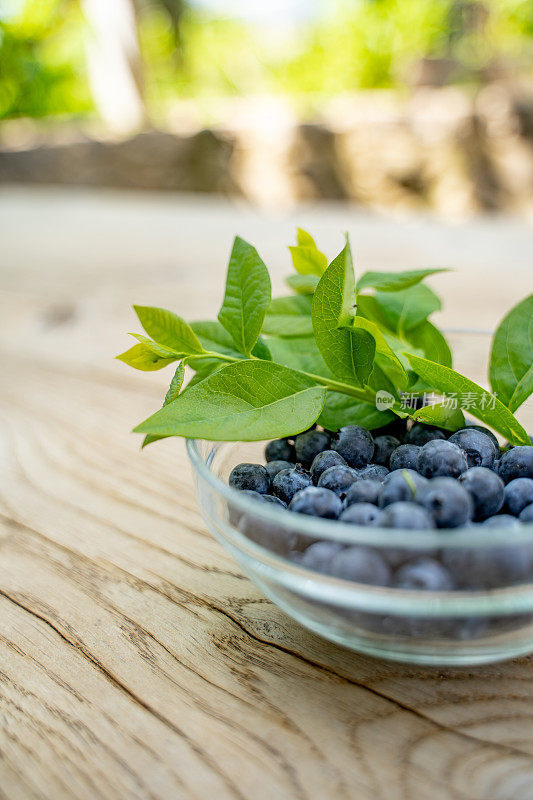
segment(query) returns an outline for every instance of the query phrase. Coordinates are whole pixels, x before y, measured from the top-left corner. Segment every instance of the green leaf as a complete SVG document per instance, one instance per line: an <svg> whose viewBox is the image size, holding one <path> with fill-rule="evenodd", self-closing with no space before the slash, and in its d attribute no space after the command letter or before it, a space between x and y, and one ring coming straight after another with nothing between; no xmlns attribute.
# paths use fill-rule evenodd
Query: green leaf
<svg viewBox="0 0 533 800"><path fill-rule="evenodd" d="M314 238L308 232L303 229L298 227L297 230L297 244L301 246L305 246L312 247L316 248L316 244Z"/></svg>
<svg viewBox="0 0 533 800"><path fill-rule="evenodd" d="M322 412L318 420L319 424L330 430L335 431L347 424L357 424L370 429L378 428L394 419L395 414L388 411L379 411L374 405L356 400L352 397L332 391L328 391Z"/></svg>
<svg viewBox="0 0 533 800"><path fill-rule="evenodd" d="M504 318L495 334L492 347L489 371L491 386L495 394L514 412L533 392L533 294L515 306Z"/></svg>
<svg viewBox="0 0 533 800"><path fill-rule="evenodd" d="M407 342L418 350L428 359L452 368L452 354L447 341L443 334L428 320L424 320L423 322L405 332Z"/></svg>
<svg viewBox="0 0 533 800"><path fill-rule="evenodd" d="M300 243L296 246L290 246L289 249L291 254L293 265L297 273L304 275L322 275L327 267L327 257L318 249L310 236L306 234L304 235L310 239L306 245Z"/></svg>
<svg viewBox="0 0 533 800"><path fill-rule="evenodd" d="M355 295L353 267L349 243L345 247L329 266L319 282L312 301L312 320L315 339L319 350L326 364L335 376L346 381L363 385L372 368L375 351L375 341L366 331L345 327L353 322L355 311Z"/></svg>
<svg viewBox="0 0 533 800"><path fill-rule="evenodd" d="M167 436L182 436L211 439L218 441L252 441L285 436L299 432L311 426L319 416L325 399L326 389L294 371L268 361L245 360L229 364L181 394L176 400L160 410L136 428L136 432Z"/></svg>
<svg viewBox="0 0 533 800"><path fill-rule="evenodd" d="M164 400L163 407L174 401L179 396L183 383L185 375L185 368L183 362L177 365L177 367ZM147 434L144 439L142 445L142 449L153 442L167 437Z"/></svg>
<svg viewBox="0 0 533 800"><path fill-rule="evenodd" d="M130 335L146 346L153 353L163 358L170 358L174 360L181 354L172 349L159 344L141 334L134 333L130 333Z"/></svg>
<svg viewBox="0 0 533 800"><path fill-rule="evenodd" d="M134 309L144 329L153 340L159 344L170 348L175 352L185 355L204 352L201 344L191 328L182 318L170 311L160 308L134 305Z"/></svg>
<svg viewBox="0 0 533 800"><path fill-rule="evenodd" d="M458 408L449 407L446 402L442 402L426 406L416 411L412 414L412 418L418 421L437 426L448 430L455 431L465 426L465 418L463 412Z"/></svg>
<svg viewBox="0 0 533 800"><path fill-rule="evenodd" d="M139 343L123 353L115 357L136 369L144 371L155 371L163 368L177 360L179 356L164 357L156 353L144 343Z"/></svg>
<svg viewBox="0 0 533 800"><path fill-rule="evenodd" d="M293 274L285 278L285 281L289 287L298 294L307 295L312 295L314 292L319 281L319 275L309 275Z"/></svg>
<svg viewBox="0 0 533 800"><path fill-rule="evenodd" d="M400 272L367 272L362 275L357 284L357 291L359 292L369 288L374 288L384 292L388 292L404 290L419 283L423 279L433 274L449 271L449 270L442 268L432 269L415 270Z"/></svg>
<svg viewBox="0 0 533 800"><path fill-rule="evenodd" d="M375 299L388 325L392 331L401 335L418 325L432 313L442 308L440 300L433 291L423 284L418 284L405 290L394 292L376 292Z"/></svg>
<svg viewBox="0 0 533 800"><path fill-rule="evenodd" d="M218 321L197 321L191 323L191 328L197 336L205 350L238 357L242 355L235 348L232 337Z"/></svg>
<svg viewBox="0 0 533 800"><path fill-rule="evenodd" d="M314 338L310 337L287 338L275 337L268 339L268 344L275 362L294 369L300 370L325 377L331 378L331 372L327 367L316 345Z"/></svg>
<svg viewBox="0 0 533 800"><path fill-rule="evenodd" d="M268 335L287 337L303 336L308 337L314 333L311 318L311 311L312 301L310 297L301 295L291 295L286 297L274 298L269 307L263 327L263 332Z"/></svg>
<svg viewBox="0 0 533 800"><path fill-rule="evenodd" d="M272 356L270 352L269 348L264 338L260 336L257 341L252 351L252 355L253 355L257 358L270 361L272 360Z"/></svg>
<svg viewBox="0 0 533 800"><path fill-rule="evenodd" d="M266 311L271 300L271 289L270 278L266 267L255 248L239 237L236 236L229 263L224 300L217 319L230 334L237 349L246 355L250 355L261 331Z"/></svg>
<svg viewBox="0 0 533 800"><path fill-rule="evenodd" d="M435 390L440 393L452 396L457 395L458 405L470 414L488 425L508 439L511 444L522 445L527 445L531 443L527 433L510 411L494 396L472 381L453 370L449 368L407 353L406 355L414 371Z"/></svg>
<svg viewBox="0 0 533 800"><path fill-rule="evenodd" d="M385 337L379 328L375 323L360 316L356 316L353 321L353 325L355 329L359 328L366 331L374 338L376 345L376 358L381 357L380 361L385 362L387 371L390 378L397 388L406 388L408 381L408 376L400 360L390 346Z"/></svg>

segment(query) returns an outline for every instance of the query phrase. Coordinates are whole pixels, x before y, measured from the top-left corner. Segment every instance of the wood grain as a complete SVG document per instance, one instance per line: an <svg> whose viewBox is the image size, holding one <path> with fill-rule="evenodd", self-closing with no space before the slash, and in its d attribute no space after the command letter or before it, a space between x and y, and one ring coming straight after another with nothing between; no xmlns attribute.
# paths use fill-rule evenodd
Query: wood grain
<svg viewBox="0 0 533 800"><path fill-rule="evenodd" d="M182 442L170 440L141 452L129 429L158 405L167 374L137 375L109 357L124 345L123 331L133 324L125 309L134 300L163 303L172 285L172 307L190 317L207 315L203 281L209 272L212 286L219 280L224 254L183 279L160 281L170 245L179 250L179 234L131 277L122 248L129 250L125 229L118 224L106 271L86 265L81 296L78 277L69 264L72 247L61 216L47 212L47 194L28 194L27 226L49 224L51 231L45 273L34 280L36 261L26 263L27 240L17 249L11 236L0 306L0 798L9 800L227 798L270 800L532 800L533 791L533 660L525 659L475 670L423 670L377 662L345 651L305 631L260 595L206 530L199 514ZM239 230L240 214L211 206L201 219L214 246L224 251L227 225ZM104 196L107 227L134 201ZM97 237L102 214L93 210L84 221ZM254 218L249 228L270 224ZM219 302L210 288L207 304ZM483 310L497 317L500 309Z"/></svg>

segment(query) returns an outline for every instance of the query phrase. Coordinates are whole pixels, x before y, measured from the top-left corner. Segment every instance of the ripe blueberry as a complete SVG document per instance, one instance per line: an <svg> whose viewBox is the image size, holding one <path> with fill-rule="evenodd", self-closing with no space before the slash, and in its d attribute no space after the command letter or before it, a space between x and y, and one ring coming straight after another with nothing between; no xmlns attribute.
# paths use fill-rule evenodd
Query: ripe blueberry
<svg viewBox="0 0 533 800"><path fill-rule="evenodd" d="M385 481L380 495L378 500L379 506L383 508L393 503L408 501L413 501L417 492L428 482L416 472L409 469L402 469L389 474Z"/></svg>
<svg viewBox="0 0 533 800"><path fill-rule="evenodd" d="M245 513L241 518L238 526L241 533L251 540L265 548L281 555L288 555L295 547L297 540L297 534L293 532L285 530L274 523L259 518L252 514Z"/></svg>
<svg viewBox="0 0 533 800"><path fill-rule="evenodd" d="M427 478L431 478L443 476L447 476L455 478L467 469L468 465L464 452L455 444L446 440L433 440L422 446L417 459L418 470L420 474Z"/></svg>
<svg viewBox="0 0 533 800"><path fill-rule="evenodd" d="M490 469L485 467L472 467L460 475L458 479L459 483L469 492L473 502L473 515L475 519L483 519L497 513L502 507L504 500L504 491L505 487L500 477Z"/></svg>
<svg viewBox="0 0 533 800"><path fill-rule="evenodd" d="M349 488L358 478L357 472L349 466L338 465L328 468L323 472L318 481L318 486L328 489L336 493L338 496L343 498Z"/></svg>
<svg viewBox="0 0 533 800"><path fill-rule="evenodd" d="M526 523L533 522L533 503L524 508L520 513L519 518L521 522Z"/></svg>
<svg viewBox="0 0 533 800"><path fill-rule="evenodd" d="M297 492L311 485L312 481L310 476L306 471L299 467L293 467L295 468L283 470L276 475L273 481L273 493L287 503L289 503Z"/></svg>
<svg viewBox="0 0 533 800"><path fill-rule="evenodd" d="M380 525L387 528L394 528L420 530L424 530L431 529L435 527L434 523L430 515L420 506L411 502L400 501L391 503L382 512L380 520Z"/></svg>
<svg viewBox="0 0 533 800"><path fill-rule="evenodd" d="M403 444L396 448L392 453L390 457L389 467L391 471L404 468L416 470L417 468L417 460L420 449L419 445Z"/></svg>
<svg viewBox="0 0 533 800"><path fill-rule="evenodd" d="M389 466L390 457L393 451L400 446L400 442L396 437L389 435L383 435L374 438L374 442L375 448L373 458L375 464L387 467Z"/></svg>
<svg viewBox="0 0 533 800"><path fill-rule="evenodd" d="M376 480L382 483L389 473L388 467L376 464L371 464L358 470L358 480Z"/></svg>
<svg viewBox="0 0 533 800"><path fill-rule="evenodd" d="M533 479L529 478L518 478L509 482L505 487L505 511L518 517L523 509L527 506L533 503Z"/></svg>
<svg viewBox="0 0 533 800"><path fill-rule="evenodd" d="M454 582L451 574L443 565L433 558L425 557L420 557L407 562L396 571L394 578L394 586L399 588L411 590L434 591L451 591L454 587Z"/></svg>
<svg viewBox="0 0 533 800"><path fill-rule="evenodd" d="M381 512L374 504L367 502L357 502L346 508L341 514L339 518L341 522L364 526L379 526Z"/></svg>
<svg viewBox="0 0 533 800"><path fill-rule="evenodd" d="M377 505L379 496L382 490L382 484L375 480L358 480L350 486L346 493L345 502L345 506L347 507L355 503L370 503Z"/></svg>
<svg viewBox="0 0 533 800"><path fill-rule="evenodd" d="M278 473L283 470L293 468L294 464L290 462L282 460L275 460L267 462L265 468L271 479L272 481Z"/></svg>
<svg viewBox="0 0 533 800"><path fill-rule="evenodd" d="M312 430L295 436L295 444L296 460L301 463L306 465L310 465L316 456L330 447L330 435L324 431Z"/></svg>
<svg viewBox="0 0 533 800"><path fill-rule="evenodd" d="M418 446L422 446L427 443L434 440L441 440L446 439L446 435L441 429L422 423L415 423L407 433L404 438L404 444L413 444Z"/></svg>
<svg viewBox="0 0 533 800"><path fill-rule="evenodd" d="M343 545L337 542L329 541L318 541L308 546L300 558L300 564L305 567L323 573L327 574L331 572L331 562L334 556L343 549Z"/></svg>
<svg viewBox="0 0 533 800"><path fill-rule="evenodd" d="M265 458L267 462L282 460L282 461L295 462L295 451L294 446L285 438L269 441L265 448Z"/></svg>
<svg viewBox="0 0 533 800"><path fill-rule="evenodd" d="M229 485L233 488L241 490L253 490L265 494L269 492L271 485L271 481L267 471L261 464L241 463L233 468L229 477Z"/></svg>
<svg viewBox="0 0 533 800"><path fill-rule="evenodd" d="M491 468L496 457L499 453L490 437L485 433L472 429L465 428L453 434L448 441L457 445L464 451L467 461L468 467L484 467Z"/></svg>
<svg viewBox="0 0 533 800"><path fill-rule="evenodd" d="M501 456L499 470L500 476L506 484L516 478L526 477L533 478L533 446L518 446L510 449Z"/></svg>
<svg viewBox="0 0 533 800"><path fill-rule="evenodd" d="M342 511L342 502L336 494L328 489L312 486L308 487L296 493L289 504L289 511L301 514L330 519L337 519Z"/></svg>
<svg viewBox="0 0 533 800"><path fill-rule="evenodd" d="M356 545L345 548L334 555L331 564L331 573L336 577L361 583L385 586L390 583L390 569L377 550L361 545Z"/></svg>
<svg viewBox="0 0 533 800"><path fill-rule="evenodd" d="M456 528L464 525L471 519L473 512L473 502L469 493L459 482L447 477L432 479L421 489L417 492L416 501L425 508L439 528Z"/></svg>
<svg viewBox="0 0 533 800"><path fill-rule="evenodd" d="M316 455L311 465L310 471L313 482L317 484L319 479L323 472L333 466L340 465L346 466L346 461L340 454L332 450L326 450Z"/></svg>
<svg viewBox="0 0 533 800"><path fill-rule="evenodd" d="M366 465L371 461L374 451L374 442L371 433L362 427L357 425L349 425L340 429L335 440L332 445L332 449L341 454L349 465L355 468L360 468Z"/></svg>
<svg viewBox="0 0 533 800"><path fill-rule="evenodd" d="M483 523L484 526L494 528L519 528L521 524L519 520L514 516L507 514L498 514L486 519Z"/></svg>

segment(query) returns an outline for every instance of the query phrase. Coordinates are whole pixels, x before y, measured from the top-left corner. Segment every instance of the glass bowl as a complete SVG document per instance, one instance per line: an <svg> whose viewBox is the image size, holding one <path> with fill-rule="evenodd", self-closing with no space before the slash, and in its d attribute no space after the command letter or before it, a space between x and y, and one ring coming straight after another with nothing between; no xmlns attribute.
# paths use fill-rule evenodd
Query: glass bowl
<svg viewBox="0 0 533 800"><path fill-rule="evenodd" d="M187 439L187 449L192 464L200 508L209 529L226 548L261 591L295 620L330 641L372 656L423 665L476 665L533 653L533 524L514 529L476 528L453 531L417 531L362 527L293 513L254 500L227 486L230 470L240 462L264 463L263 442L216 442ZM476 590L466 588L443 592L417 591L352 582L308 569L298 562L306 547L317 541L338 542L339 546L362 545L376 549L393 571L409 559L425 555L443 560L451 569L459 585L476 585Z"/></svg>

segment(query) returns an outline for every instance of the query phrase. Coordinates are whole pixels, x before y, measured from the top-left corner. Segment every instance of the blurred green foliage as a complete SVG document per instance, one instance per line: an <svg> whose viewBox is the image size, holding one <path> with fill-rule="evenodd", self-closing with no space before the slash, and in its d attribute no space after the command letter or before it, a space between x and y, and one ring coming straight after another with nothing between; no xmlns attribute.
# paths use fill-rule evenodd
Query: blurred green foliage
<svg viewBox="0 0 533 800"><path fill-rule="evenodd" d="M85 72L84 42L85 24L78 4L65 0L27 0L23 2L5 1L0 3L0 117L25 116L39 117L47 115L84 113L93 108Z"/></svg>
<svg viewBox="0 0 533 800"><path fill-rule="evenodd" d="M305 106L348 90L404 86L414 62L422 57L455 59L463 66L462 77L470 71L472 81L488 65L500 61L525 70L532 63L533 19L533 0L486 0L482 3L469 0L324 0L322 14L297 27L284 25L255 26L243 20L219 18L177 0L137 0L140 40L145 72L146 99L149 111L159 115L176 99L193 98L207 106L212 97L270 93L289 93ZM0 0L0 117L83 114L93 109L86 73L84 42L87 27L77 0ZM173 1L180 13L173 13Z"/></svg>

